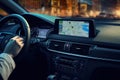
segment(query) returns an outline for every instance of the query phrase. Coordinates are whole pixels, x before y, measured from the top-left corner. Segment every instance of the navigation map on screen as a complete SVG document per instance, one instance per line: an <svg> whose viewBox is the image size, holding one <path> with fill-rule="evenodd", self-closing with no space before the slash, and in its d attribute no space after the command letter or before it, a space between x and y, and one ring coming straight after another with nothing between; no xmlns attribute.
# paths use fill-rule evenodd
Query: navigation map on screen
<svg viewBox="0 0 120 80"><path fill-rule="evenodd" d="M64 35L78 36L83 37L89 37L89 22L81 21L61 21L63 20L59 21L59 34Z"/></svg>

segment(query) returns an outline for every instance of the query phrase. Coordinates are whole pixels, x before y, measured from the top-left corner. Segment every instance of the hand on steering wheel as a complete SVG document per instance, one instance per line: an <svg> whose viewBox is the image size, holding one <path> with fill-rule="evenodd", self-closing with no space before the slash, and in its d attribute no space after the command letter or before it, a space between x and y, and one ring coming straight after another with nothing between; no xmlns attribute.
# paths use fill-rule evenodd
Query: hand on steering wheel
<svg viewBox="0 0 120 80"><path fill-rule="evenodd" d="M17 56L19 52L20 52L24 45L23 40L24 39L18 36L14 36L16 37L11 38L7 44L3 52L4 53L6 53L13 57Z"/></svg>

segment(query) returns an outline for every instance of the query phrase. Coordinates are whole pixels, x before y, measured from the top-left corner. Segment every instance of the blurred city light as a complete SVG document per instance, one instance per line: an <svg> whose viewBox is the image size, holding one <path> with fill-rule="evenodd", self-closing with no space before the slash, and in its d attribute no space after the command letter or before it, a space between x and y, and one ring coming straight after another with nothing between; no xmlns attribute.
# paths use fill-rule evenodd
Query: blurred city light
<svg viewBox="0 0 120 80"><path fill-rule="evenodd" d="M96 17L100 18L105 17L116 18L116 16L120 16L120 10L116 9L120 7L120 0L18 0L19 3L28 10L28 11L37 13L46 14L54 16L67 17L91 17L95 18ZM115 14L113 13L115 10Z"/></svg>

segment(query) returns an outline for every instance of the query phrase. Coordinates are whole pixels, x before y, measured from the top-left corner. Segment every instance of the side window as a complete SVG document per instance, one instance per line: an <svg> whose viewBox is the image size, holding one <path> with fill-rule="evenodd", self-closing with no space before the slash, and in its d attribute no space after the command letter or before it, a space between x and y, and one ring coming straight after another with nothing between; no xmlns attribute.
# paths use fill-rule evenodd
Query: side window
<svg viewBox="0 0 120 80"><path fill-rule="evenodd" d="M0 9L0 16L5 16L9 14L1 8Z"/></svg>

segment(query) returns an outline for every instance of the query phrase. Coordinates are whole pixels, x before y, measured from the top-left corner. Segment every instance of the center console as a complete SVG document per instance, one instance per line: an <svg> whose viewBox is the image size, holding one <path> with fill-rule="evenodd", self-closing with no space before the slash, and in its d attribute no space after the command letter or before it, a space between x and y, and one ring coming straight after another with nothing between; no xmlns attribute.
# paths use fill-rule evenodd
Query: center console
<svg viewBox="0 0 120 80"><path fill-rule="evenodd" d="M80 78L80 76L79 76L82 71L82 69L86 61L85 59L79 57L80 54L84 55L88 55L89 53L89 49L93 46L85 44L81 44L69 42L61 41L51 40L47 43L49 43L48 50L52 52L52 63L54 66L55 67L53 73L54 71L54 75L55 74L57 79L55 80L79 80Z"/></svg>

